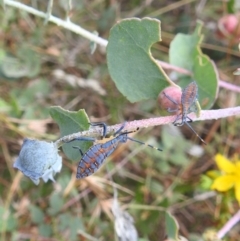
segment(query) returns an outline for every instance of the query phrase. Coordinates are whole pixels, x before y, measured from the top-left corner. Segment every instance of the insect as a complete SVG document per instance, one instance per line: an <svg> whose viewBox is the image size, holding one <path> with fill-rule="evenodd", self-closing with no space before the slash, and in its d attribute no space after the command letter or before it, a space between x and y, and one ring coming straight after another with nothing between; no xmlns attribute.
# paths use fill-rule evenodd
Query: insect
<svg viewBox="0 0 240 241"><path fill-rule="evenodd" d="M119 143L124 143L128 141L126 140L130 140L138 143L144 145L146 145L159 151L163 151L161 149L132 138L127 135L138 130L126 132L122 132L123 129L125 125L125 123L113 134L113 138L103 143L99 143L94 145L84 154L80 148L76 146L72 147L79 150L82 157L78 165L76 178L78 179L86 177L91 175L97 171L101 166L107 157L110 156L117 147ZM90 125L95 126L101 126L103 129L103 134L102 139L104 142L104 138L106 138L106 133L107 127L105 123L93 123ZM81 137L70 141L78 140L81 141L96 141L96 139L95 138L87 137Z"/></svg>
<svg viewBox="0 0 240 241"><path fill-rule="evenodd" d="M188 122L192 122L192 119L187 115L192 112L196 109L196 103L198 95L198 87L195 81L193 82L191 82L184 90L183 88L181 99L181 103L178 103L172 98L166 94L164 93L165 96L172 102L177 106L177 109L171 110L173 109L168 109L169 112L176 112L177 114L177 116L173 123L176 126L181 126L185 124L189 127L204 144L206 144L206 143L196 132ZM180 120L181 118L181 122L177 122Z"/></svg>

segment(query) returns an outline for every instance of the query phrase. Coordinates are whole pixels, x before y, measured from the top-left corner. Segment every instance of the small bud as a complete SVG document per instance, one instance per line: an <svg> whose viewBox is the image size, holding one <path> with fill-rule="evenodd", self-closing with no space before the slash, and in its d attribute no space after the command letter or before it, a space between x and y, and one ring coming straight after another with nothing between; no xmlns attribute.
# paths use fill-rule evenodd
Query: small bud
<svg viewBox="0 0 240 241"><path fill-rule="evenodd" d="M178 110L178 107L181 102L182 90L179 88L174 86L170 86L166 88L158 95L158 100L157 98L158 104L162 110L167 110L165 111L173 112L174 115L176 113L172 110ZM171 100L169 99L170 97L171 99Z"/></svg>
<svg viewBox="0 0 240 241"><path fill-rule="evenodd" d="M50 143L43 141L34 140L28 139L24 139L24 141L19 155L12 167L19 169L24 175L28 177L37 185L39 184L39 179L42 178L46 183L49 179L55 182L53 177L56 173L61 171L62 165L62 157L58 155L58 150L54 143Z"/></svg>
<svg viewBox="0 0 240 241"><path fill-rule="evenodd" d="M218 28L217 35L222 39L230 40L234 43L239 43L240 34L239 23L239 15L237 14L229 14L222 17L218 20Z"/></svg>

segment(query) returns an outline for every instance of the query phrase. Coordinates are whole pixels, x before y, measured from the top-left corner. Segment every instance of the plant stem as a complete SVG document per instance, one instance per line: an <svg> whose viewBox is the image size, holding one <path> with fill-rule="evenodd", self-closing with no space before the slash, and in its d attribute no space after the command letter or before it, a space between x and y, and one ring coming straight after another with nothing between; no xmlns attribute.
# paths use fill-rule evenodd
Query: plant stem
<svg viewBox="0 0 240 241"><path fill-rule="evenodd" d="M200 121L216 119L223 118L240 115L240 106L236 107L214 110L202 110L200 116L196 117L195 113L192 113L188 115L192 120L193 121ZM144 128L168 124L173 123L177 116L173 115L172 116L168 116L151 118L147 119L131 121L132 122L127 122L124 128L124 131L133 131L139 128ZM61 139L57 140L55 144L59 147L64 143L79 137L85 136L98 138L102 136L102 128L96 127L92 128L89 129L89 130L72 134L61 138ZM118 130L122 125L123 124L116 124L118 125L108 126L107 129L107 134L112 134Z"/></svg>
<svg viewBox="0 0 240 241"><path fill-rule="evenodd" d="M217 234L218 238L221 239L226 235L226 233L230 231L233 227L235 225L240 221L240 210L227 222Z"/></svg>
<svg viewBox="0 0 240 241"><path fill-rule="evenodd" d="M63 20L53 16L37 10L31 7L25 5L19 2L18 2L11 0L5 0L4 3L6 5L18 8L32 14L48 20L48 22L52 22L62 27L78 34L102 46L106 47L108 42L108 41L90 32L71 22L69 21L71 20Z"/></svg>
<svg viewBox="0 0 240 241"><path fill-rule="evenodd" d="M69 16L68 16L66 20L63 20L53 16L49 12L47 13L42 12L18 2L11 0L4 0L3 2L3 6L7 5L10 6L15 7L30 13L37 16L38 16L48 20L46 21L52 22L60 26L76 33L104 47L106 47L108 43L108 41L98 36L94 33L92 33L71 22ZM187 75L191 75L193 74L189 71L179 67L157 60L158 64L165 69L170 69ZM240 87L237 86L223 81L224 80L219 80L219 86L221 86L227 89L232 90L236 92L240 92ZM69 0L68 5L69 9L67 15L71 14L70 13L71 9L71 1ZM171 80L170 84L175 85Z"/></svg>
<svg viewBox="0 0 240 241"><path fill-rule="evenodd" d="M159 60L156 60L159 66L163 68L164 69L175 71L179 73L184 74L190 76L192 76L192 72L183 68L176 66L170 64ZM240 87L231 83L227 82L223 80L219 79L218 81L218 85L221 87L225 88L225 89L240 93Z"/></svg>
<svg viewBox="0 0 240 241"><path fill-rule="evenodd" d="M88 31L73 23L69 20L64 20L57 18L53 16L37 10L33 8L12 0L5 0L4 5L15 7L30 13L48 20L50 22L52 22L64 28L72 31L106 48L108 41ZM189 116L193 121L202 120L206 120L223 118L231 116L240 115L240 107L231 108L216 110L201 111L201 116L197 119L194 113L190 114ZM134 121L127 123L124 129L126 131L130 131L138 129L136 128L141 128L166 124L170 124L175 120L175 116L168 116L166 117L152 118L150 119ZM102 134L100 128L89 129L91 130L73 134L60 139L55 143L59 146L62 146L62 141L68 141L77 137L82 136L94 136L98 137ZM182 71L186 72L188 70L181 70L181 68L175 67L171 65L166 63L164 64L159 61L159 64L166 68L171 68L181 72ZM230 88L236 91L240 91L238 87L228 84L221 82L219 83L226 88ZM107 133L112 133L116 131L121 125L117 124L119 125L109 126ZM184 74L192 74L188 72Z"/></svg>

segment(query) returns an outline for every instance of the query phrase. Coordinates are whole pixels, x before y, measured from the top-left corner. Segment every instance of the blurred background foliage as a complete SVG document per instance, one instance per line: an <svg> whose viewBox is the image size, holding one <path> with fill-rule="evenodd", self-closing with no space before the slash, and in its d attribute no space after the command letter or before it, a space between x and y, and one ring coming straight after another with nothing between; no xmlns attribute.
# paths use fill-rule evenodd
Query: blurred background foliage
<svg viewBox="0 0 240 241"><path fill-rule="evenodd" d="M218 230L239 208L231 193L198 199L198 195L210 190L208 185L201 179L201 175L214 166L214 155L219 152L229 157L240 154L239 143L240 122L234 117L220 120L208 121L194 124L194 128L209 144L203 148L201 143L187 127L178 128L171 126L164 126L142 130L136 134L136 138L164 149L162 153L133 143L122 144L107 160L105 165L94 175L86 179L80 180L75 179L77 164L63 156L63 169L56 177L56 183L41 183L36 187L30 180L14 170L12 165L20 150L23 138L36 138L50 141L59 138L59 129L49 116L49 107L55 105L74 111L85 109L92 122L103 121L112 124L159 116L159 110L155 99L131 104L119 93L109 75L107 67L105 49L98 46L94 54L90 53L90 42L82 37L50 23L44 24L44 20L20 10L8 6L0 11L1 24L0 61L0 227L0 240L115 240L113 216L111 210L113 195L112 179L116 186L120 203L132 216L141 241L164 240L166 232L164 225L164 211L170 207L180 226L180 234L191 240L200 240L201 234L210 227ZM238 6L234 5L235 1L174 1L168 0L162 1L148 0L142 1L74 0L71 15L71 21L90 31L97 31L103 38L108 39L109 29L120 19L131 17L153 17L161 20L162 42L155 44L151 51L155 58L168 62L169 57L168 52L171 41L178 32L191 33L195 28L197 18L204 22L203 33L205 37L201 46L204 53L209 55L216 64L219 72L220 79L240 86L240 78L232 74L239 66L239 52L237 47L239 36L239 26L230 32L231 24L223 18L238 11ZM240 99L236 92L221 87L214 108L224 108L239 105ZM64 19L66 15L66 0L54 1L52 15ZM46 12L48 1L26 0L20 2ZM237 227L229 233L227 240L239 240L240 227ZM226 32L219 31L220 24L227 28ZM86 85L91 80L93 85Z"/></svg>

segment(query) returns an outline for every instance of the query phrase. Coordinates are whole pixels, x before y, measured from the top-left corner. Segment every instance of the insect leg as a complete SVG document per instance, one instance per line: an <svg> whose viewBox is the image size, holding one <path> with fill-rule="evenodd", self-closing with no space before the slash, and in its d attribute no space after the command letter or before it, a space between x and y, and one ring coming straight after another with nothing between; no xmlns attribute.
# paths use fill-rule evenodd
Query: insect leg
<svg viewBox="0 0 240 241"><path fill-rule="evenodd" d="M184 120L183 119L184 119L181 115L177 115L177 116L173 123L174 126L182 126L184 124ZM181 123L175 123L179 120L182 119L182 121Z"/></svg>
<svg viewBox="0 0 240 241"><path fill-rule="evenodd" d="M103 134L102 139L106 137L107 131L107 126L106 124L102 122L97 122L99 123L90 123L90 125L95 126L102 126L103 128ZM120 128L112 135L115 136L121 132L124 128L126 124L126 122L124 122Z"/></svg>
<svg viewBox="0 0 240 241"><path fill-rule="evenodd" d="M180 123L174 123L178 120L181 119L180 114L173 123L175 126L181 126L185 124L183 123L189 122L193 122L191 118L187 116L183 116L182 118L182 122Z"/></svg>
<svg viewBox="0 0 240 241"><path fill-rule="evenodd" d="M166 110L170 113L179 111L177 110L179 109L174 109L169 108Z"/></svg>
<svg viewBox="0 0 240 241"><path fill-rule="evenodd" d="M120 128L114 133L114 137L115 136L121 132L124 128L126 124L126 122L124 122Z"/></svg>
<svg viewBox="0 0 240 241"><path fill-rule="evenodd" d="M106 123L102 122L98 122L94 123L88 123L92 126L101 126L103 129L103 133L102 138L105 138L107 133L107 127Z"/></svg>
<svg viewBox="0 0 240 241"><path fill-rule="evenodd" d="M63 141L64 143L68 143L76 140L81 141L94 141L97 139L90 137L78 137L76 138L75 138L69 141Z"/></svg>
<svg viewBox="0 0 240 241"><path fill-rule="evenodd" d="M180 103L178 103L171 97L164 92L163 93L167 99L168 99L175 104L178 105Z"/></svg>
<svg viewBox="0 0 240 241"><path fill-rule="evenodd" d="M190 117L186 116L186 119L188 119L187 123L188 122L193 122L193 121Z"/></svg>
<svg viewBox="0 0 240 241"><path fill-rule="evenodd" d="M71 148L78 149L82 157L84 155L82 151L79 147L75 146L74 146Z"/></svg>

